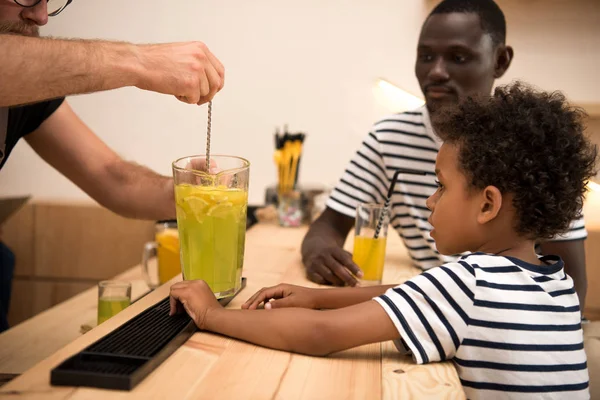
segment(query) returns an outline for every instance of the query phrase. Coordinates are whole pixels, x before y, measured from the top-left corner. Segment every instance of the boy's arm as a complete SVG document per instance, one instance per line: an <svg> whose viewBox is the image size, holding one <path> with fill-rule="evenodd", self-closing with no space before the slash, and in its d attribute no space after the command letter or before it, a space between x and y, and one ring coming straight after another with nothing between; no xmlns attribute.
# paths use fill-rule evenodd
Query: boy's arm
<svg viewBox="0 0 600 400"><path fill-rule="evenodd" d="M385 293L390 288L397 286L398 285L381 285L378 286L354 288L324 289L317 289L316 304L318 309L337 309L359 304L370 300Z"/></svg>
<svg viewBox="0 0 600 400"><path fill-rule="evenodd" d="M173 314L179 301L200 329L222 334L266 347L310 355L324 355L361 345L395 339L399 337L399 333L383 308L374 301L369 301L353 306L331 311L319 311L295 308L266 311L227 310L221 307L204 281L188 281L175 284L171 290Z"/></svg>
<svg viewBox="0 0 600 400"><path fill-rule="evenodd" d="M331 289L314 289L298 286L286 284L281 284L276 286L261 289L246 301L242 306L243 309L256 309L260 304L264 302L265 308L269 309L291 307L296 307L316 309L336 309L358 304L369 300L384 293L390 288L398 285L386 285L367 287L351 287Z"/></svg>
<svg viewBox="0 0 600 400"><path fill-rule="evenodd" d="M282 309L269 311L263 310L249 311L243 310L211 309L206 318L203 329L222 334L262 346L304 354L320 356L366 344L391 340L399 337L398 332L383 308L373 300L337 310L321 311L294 308Z"/></svg>

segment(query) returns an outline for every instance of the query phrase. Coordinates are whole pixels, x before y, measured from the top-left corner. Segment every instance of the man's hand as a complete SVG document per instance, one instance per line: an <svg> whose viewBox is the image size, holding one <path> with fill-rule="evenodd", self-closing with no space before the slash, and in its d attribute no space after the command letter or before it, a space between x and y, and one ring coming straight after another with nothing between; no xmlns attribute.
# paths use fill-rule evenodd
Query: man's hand
<svg viewBox="0 0 600 400"><path fill-rule="evenodd" d="M185 103L202 104L211 100L224 84L224 67L203 42L193 42L138 45L129 43L92 40L73 40L25 37L16 35L0 34L0 54L12 54L0 61L0 75L3 79L0 89L0 106L7 107L77 94L89 93L131 86L174 96ZM23 69L22 60L28 60L27 68Z"/></svg>
<svg viewBox="0 0 600 400"><path fill-rule="evenodd" d="M187 42L183 43L155 44L139 46L142 69L140 81L135 85L142 89L173 95L182 102L193 104L203 104L213 99L214 95L224 87L224 68L220 61L215 57L203 42Z"/></svg>
<svg viewBox="0 0 600 400"><path fill-rule="evenodd" d="M335 245L330 246L321 247L307 257L304 261L307 273L307 277L312 281L320 284L329 283L338 286L343 286L346 284L350 286L355 286L359 283L356 277L361 278L363 274L359 267L353 261L350 253Z"/></svg>
<svg viewBox="0 0 600 400"><path fill-rule="evenodd" d="M243 309L255 310L262 303L264 303L264 308L269 309L290 307L294 307L314 309L318 308L316 299L319 289L314 289L298 286L286 284L279 284L279 285L262 289L249 298L241 307Z"/></svg>
<svg viewBox="0 0 600 400"><path fill-rule="evenodd" d="M211 310L222 308L208 285L203 280L196 280L192 281L184 281L176 283L171 287L170 294L170 316L185 311L194 321L197 327L202 330L205 329L205 323L207 315Z"/></svg>
<svg viewBox="0 0 600 400"><path fill-rule="evenodd" d="M353 262L351 254L343 250L343 246L349 231L354 227L354 218L347 216L327 207L317 220L312 224L303 241L301 249L302 259L305 266L308 279L319 284L329 283L339 286L347 285L354 286L358 283L355 277L362 277L363 275L358 266Z"/></svg>

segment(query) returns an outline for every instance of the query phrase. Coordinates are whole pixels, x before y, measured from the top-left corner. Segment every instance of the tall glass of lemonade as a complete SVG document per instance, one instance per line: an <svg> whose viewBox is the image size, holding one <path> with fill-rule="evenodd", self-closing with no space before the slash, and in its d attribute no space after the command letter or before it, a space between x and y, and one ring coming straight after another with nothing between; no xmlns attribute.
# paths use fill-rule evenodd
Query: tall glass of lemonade
<svg viewBox="0 0 600 400"><path fill-rule="evenodd" d="M175 197L179 237L182 274L185 280L201 279L207 282L218 299L233 295L241 284L245 239L249 175L249 162L242 158L232 156L210 155L210 167L207 172L205 156L194 156L182 158L173 162L173 172L175 187Z"/></svg>
<svg viewBox="0 0 600 400"><path fill-rule="evenodd" d="M367 285L380 285L382 282L386 249L387 235L389 220L388 214L384 212L384 204L377 204L368 203L359 205L356 210L355 231L353 260L363 272L363 277L360 284Z"/></svg>

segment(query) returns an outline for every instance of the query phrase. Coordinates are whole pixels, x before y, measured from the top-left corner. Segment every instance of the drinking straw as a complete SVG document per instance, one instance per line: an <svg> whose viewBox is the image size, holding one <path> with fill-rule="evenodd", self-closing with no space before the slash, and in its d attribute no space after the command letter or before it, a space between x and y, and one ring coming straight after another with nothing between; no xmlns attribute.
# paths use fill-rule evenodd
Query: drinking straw
<svg viewBox="0 0 600 400"><path fill-rule="evenodd" d="M296 189L299 172L299 164L302 153L302 145L305 137L305 133L290 134L287 129L286 124L282 135L279 134L279 129L276 129L275 138L275 152L273 158L278 170L278 193L284 193Z"/></svg>
<svg viewBox="0 0 600 400"><path fill-rule="evenodd" d="M295 189L298 181L298 179L300 166L300 162L302 157L303 145L304 140L306 135L303 133L299 133L297 136L299 143L297 144L298 148L298 154L295 173L293 175L294 179L293 180L293 186Z"/></svg>
<svg viewBox="0 0 600 400"><path fill-rule="evenodd" d="M384 206L379 218L374 235L374 239L378 238L386 215L388 214L390 205L391 199L397 179L398 179L398 175L402 173L407 174L426 175L430 175L430 173L423 171L409 169L405 169L401 168L396 170L395 171L388 190L387 197L385 201Z"/></svg>
<svg viewBox="0 0 600 400"><path fill-rule="evenodd" d="M281 193L283 189L282 188L283 183L284 179L283 156L283 138L279 134L279 129L277 129L275 136L275 144L274 161L277 167L278 173L278 192Z"/></svg>

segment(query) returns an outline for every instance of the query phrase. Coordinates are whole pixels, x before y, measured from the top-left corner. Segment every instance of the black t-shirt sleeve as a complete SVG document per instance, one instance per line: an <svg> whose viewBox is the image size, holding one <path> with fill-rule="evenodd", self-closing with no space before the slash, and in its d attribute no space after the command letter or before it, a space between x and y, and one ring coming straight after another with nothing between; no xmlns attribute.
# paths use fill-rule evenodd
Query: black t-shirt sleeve
<svg viewBox="0 0 600 400"><path fill-rule="evenodd" d="M39 128L41 124L55 112L65 100L64 98L59 98L28 105L9 108L7 133L4 145L4 158L0 160L0 169L2 168L19 139L29 134Z"/></svg>
<svg viewBox="0 0 600 400"><path fill-rule="evenodd" d="M24 113L22 120L23 124L20 135L22 137L34 131L49 117L50 117L66 99L62 98L46 101L27 106L25 106L26 110Z"/></svg>

